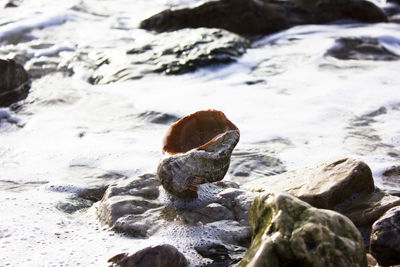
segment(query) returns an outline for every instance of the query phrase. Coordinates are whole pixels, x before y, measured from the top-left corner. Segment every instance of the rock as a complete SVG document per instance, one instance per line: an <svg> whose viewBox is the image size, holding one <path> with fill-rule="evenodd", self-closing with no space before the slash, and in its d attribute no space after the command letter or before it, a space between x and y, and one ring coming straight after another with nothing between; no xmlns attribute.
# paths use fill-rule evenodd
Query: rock
<svg viewBox="0 0 400 267"><path fill-rule="evenodd" d="M206 266L212 267L216 267L231 266L234 264L239 262L243 257L246 251L243 247L233 246L218 244L213 244L203 247L195 247L195 249L199 254L205 258L210 258L214 262Z"/></svg>
<svg viewBox="0 0 400 267"><path fill-rule="evenodd" d="M24 99L28 96L28 94L30 87L30 81L28 73L25 70L22 65L18 64L13 60L0 60L0 107L5 107L11 105L11 104Z"/></svg>
<svg viewBox="0 0 400 267"><path fill-rule="evenodd" d="M166 244L162 244L164 245L153 246L145 248L131 255L123 253L115 256L107 261L114 263L110 266L127 267L187 267L189 264L184 255L180 252L173 246Z"/></svg>
<svg viewBox="0 0 400 267"><path fill-rule="evenodd" d="M334 162L321 164L317 166L294 171L287 172L279 175L271 176L244 184L244 188L257 192L268 192L285 191L318 208L331 209L339 212L350 218L356 226L362 230L365 239L365 243L369 244L369 235L372 223L380 217L385 212L389 209L400 204L400 198L395 196L390 195L375 187L370 168L364 163L353 159L345 158Z"/></svg>
<svg viewBox="0 0 400 267"><path fill-rule="evenodd" d="M170 195L163 189L155 175L147 174L129 180L114 186L110 186L107 190L99 204L97 212L100 220L117 231L123 232L137 238L149 238L156 234L161 235L170 229L183 229L181 231L194 231L197 239L201 236L205 240L200 247L208 246L215 243L220 243L226 246L235 246L244 247L249 245L250 235L250 229L248 221L248 212L254 197L252 193L237 189L237 184L226 182L220 182L212 184L206 184L199 186L197 199L189 201L181 200ZM231 255L231 259L235 258L235 255Z"/></svg>
<svg viewBox="0 0 400 267"><path fill-rule="evenodd" d="M377 259L380 264L385 265L391 265L400 264L400 205L389 210L378 220L374 223L372 227L371 240L370 250L372 255Z"/></svg>
<svg viewBox="0 0 400 267"><path fill-rule="evenodd" d="M329 163L324 163L314 167L310 167L260 179L246 183L244 187L251 190L260 192L267 191L271 192L278 191L285 191L318 208L332 209L337 205L359 194L371 194L374 190L374 184L370 168L364 163L353 159L345 158Z"/></svg>
<svg viewBox="0 0 400 267"><path fill-rule="evenodd" d="M368 267L375 267L379 266L378 263L374 257L369 253L366 254L367 259Z"/></svg>
<svg viewBox="0 0 400 267"><path fill-rule="evenodd" d="M326 55L332 56L339 59L344 60L361 60L384 61L388 61L399 60L400 56L392 52L386 48L380 43L378 39L367 37L342 37L337 39L334 47L328 50Z"/></svg>
<svg viewBox="0 0 400 267"><path fill-rule="evenodd" d="M109 55L103 51L97 54L94 60L98 66L91 79L92 84L103 83L101 84L132 79L138 79L147 73L181 74L193 71L202 67L218 64L223 64L234 62L238 57L244 53L249 45L249 41L235 34L223 30L215 29L203 29L186 29L178 31L156 35L150 35L148 40L145 45L135 43L125 52L121 52L117 57L115 49L109 50Z"/></svg>
<svg viewBox="0 0 400 267"><path fill-rule="evenodd" d="M400 166L394 166L386 170L382 175L382 183L385 188L386 189L384 190L393 195L400 196Z"/></svg>
<svg viewBox="0 0 400 267"><path fill-rule="evenodd" d="M263 0L259 1L249 0L220 0L218 1L209 1L201 5L191 8L186 8L174 10L169 9L155 15L141 22L140 28L159 32L172 31L185 28L197 28L201 27L214 28L220 28L240 34L252 35L273 33L296 25L305 24L322 24L342 19L353 19L365 22L385 22L387 19L383 11L370 2L361 0L335 0L303 1L299 0L279 1L273 1Z"/></svg>
<svg viewBox="0 0 400 267"><path fill-rule="evenodd" d="M286 193L279 194L267 193L256 197L250 211L250 222L252 230L252 244L241 262L239 266L323 266L367 266L367 261L362 236L350 220L341 214L328 210L317 209L302 201Z"/></svg>

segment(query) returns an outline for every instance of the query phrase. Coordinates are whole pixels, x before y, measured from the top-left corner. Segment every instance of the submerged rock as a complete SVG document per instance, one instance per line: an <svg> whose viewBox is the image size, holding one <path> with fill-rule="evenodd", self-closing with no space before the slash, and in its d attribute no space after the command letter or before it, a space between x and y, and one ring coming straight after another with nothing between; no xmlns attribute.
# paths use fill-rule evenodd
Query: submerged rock
<svg viewBox="0 0 400 267"><path fill-rule="evenodd" d="M182 267L186 267L189 265L188 262L182 253L178 251L175 247L167 244L162 245L153 246L145 248L131 255L125 254L126 253L116 255L107 261L114 263L110 266L121 267Z"/></svg>
<svg viewBox="0 0 400 267"><path fill-rule="evenodd" d="M304 1L298 0L280 1L260 0L262 1L246 0L221 0L217 1L210 1L193 8L186 8L174 10L168 9L141 22L140 27L147 30L153 30L159 32L172 31L185 28L197 28L201 27L214 28L221 28L235 33L252 35L259 34L267 34L289 28L296 25L305 24L322 24L342 19L353 19L365 22L385 22L387 19L383 11L369 1L357 0L334 0Z"/></svg>
<svg viewBox="0 0 400 267"><path fill-rule="evenodd" d="M351 221L341 214L328 210L317 209L302 201L288 194L277 194L271 193L257 196L253 203L250 213L250 222L252 230L252 244L239 266L267 266L272 267L295 266L368 266L362 237Z"/></svg>
<svg viewBox="0 0 400 267"><path fill-rule="evenodd" d="M223 112L215 110L203 110L186 116L175 123L170 127L164 140L163 149L164 159L162 159L158 166L157 173L158 178L166 191L175 196L184 199L197 198L197 187L201 184L219 181L223 179L229 167L230 163L231 154L239 140L240 134L239 129L230 121L226 117Z"/></svg>
<svg viewBox="0 0 400 267"><path fill-rule="evenodd" d="M378 39L367 37L342 37L338 39L337 38L335 46L327 51L327 55L329 55L342 60L359 60L388 61L399 60L400 56L394 53L381 44Z"/></svg>
<svg viewBox="0 0 400 267"><path fill-rule="evenodd" d="M354 224L362 230L365 239L365 243L368 244L371 225L385 212L389 209L400 204L400 198L395 196L390 195L375 187L371 171L369 167L364 163L353 159L346 158L330 163L325 163L314 167L306 168L260 179L244 184L245 188L258 192L268 192L285 191L318 208L331 209L339 212L345 215L352 220Z"/></svg>
<svg viewBox="0 0 400 267"><path fill-rule="evenodd" d="M249 46L249 41L237 35L224 30L214 29L202 29L186 29L178 31L156 35L149 36L149 40L144 44L135 44L122 53L117 56L115 49L110 51L109 55L105 52L98 53L94 60L98 66L91 79L91 83L108 83L132 79L138 79L147 73L181 74L193 71L202 67L218 64L223 64L234 62L238 57L244 53Z"/></svg>
<svg viewBox="0 0 400 267"><path fill-rule="evenodd" d="M0 60L0 107L5 107L10 105L18 101L25 99L28 95L30 87L30 81L28 73L25 70L23 66L17 63L13 60Z"/></svg>
<svg viewBox="0 0 400 267"><path fill-rule="evenodd" d="M391 265L400 264L400 205L389 210L378 220L374 223L372 228L370 249L373 256L377 259L380 264L385 265Z"/></svg>

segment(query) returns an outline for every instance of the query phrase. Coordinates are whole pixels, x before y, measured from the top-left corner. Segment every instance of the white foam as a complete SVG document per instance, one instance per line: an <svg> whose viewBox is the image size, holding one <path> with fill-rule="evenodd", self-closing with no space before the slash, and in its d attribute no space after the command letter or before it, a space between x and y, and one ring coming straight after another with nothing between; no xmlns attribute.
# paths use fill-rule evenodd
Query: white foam
<svg viewBox="0 0 400 267"><path fill-rule="evenodd" d="M370 165L377 181L384 170L398 163L398 159L391 157L385 153L357 154L345 149L343 141L349 133L350 121L385 106L388 112L375 118L371 125L384 144L400 149L398 114L400 96L398 92L400 62L341 61L324 55L338 37L361 36L377 38L385 47L398 55L400 35L397 24L388 23L366 24L355 23L336 25L308 25L300 26L268 36L257 42L234 64L204 68L194 73L178 76L148 75L144 79L101 86L92 86L84 81L90 75L85 67L75 63L73 77L49 76L34 81L26 104L20 112L0 108L0 181L15 181L19 183L41 182L49 184L25 190L21 193L1 191L0 208L3 213L0 223L0 265L25 266L60 266L64 265L105 266L108 258L122 252L134 253L139 248L162 242L170 243L187 252L192 262L205 262L190 250L196 245L214 243L217 236L224 236L223 229L212 229L199 225L191 228L175 225L149 240L133 240L109 231L98 224L94 209L74 215L61 214L55 207L56 203L69 197L80 190L82 181L66 180L70 166L76 165L116 172L129 176L155 171L161 155L161 142L169 126L150 123L138 119L138 115L149 110L181 117L198 110L212 108L222 110L241 130L241 139L238 147L279 138L288 140L294 145L276 155L289 170L337 156L350 156L364 160ZM141 20L169 6L198 4L202 1L157 1L137 0L73 1L25 0L17 10L0 29L0 39L30 31L30 36L46 43L55 43L52 47L26 51L37 57L58 55L63 57L77 48L109 48L122 49L121 45L132 42L145 44L152 34L135 28ZM269 75L254 77L251 73L260 62L270 70ZM88 7L89 11L75 11L70 8L81 3ZM266 80L249 86L246 81ZM25 126L19 129L14 122ZM56 190L48 190L52 184Z"/></svg>

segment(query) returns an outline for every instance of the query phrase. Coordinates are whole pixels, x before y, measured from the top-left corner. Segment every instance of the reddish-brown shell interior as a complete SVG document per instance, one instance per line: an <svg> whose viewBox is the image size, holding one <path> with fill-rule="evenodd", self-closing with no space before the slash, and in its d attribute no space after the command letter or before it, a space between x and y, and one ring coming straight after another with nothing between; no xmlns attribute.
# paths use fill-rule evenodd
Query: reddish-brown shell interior
<svg viewBox="0 0 400 267"><path fill-rule="evenodd" d="M205 110L196 112L181 119L172 125L164 140L163 151L170 154L184 153L194 148L202 149L201 147L206 144L217 136L229 130L238 130L238 128L230 121L226 118L223 112L215 110Z"/></svg>

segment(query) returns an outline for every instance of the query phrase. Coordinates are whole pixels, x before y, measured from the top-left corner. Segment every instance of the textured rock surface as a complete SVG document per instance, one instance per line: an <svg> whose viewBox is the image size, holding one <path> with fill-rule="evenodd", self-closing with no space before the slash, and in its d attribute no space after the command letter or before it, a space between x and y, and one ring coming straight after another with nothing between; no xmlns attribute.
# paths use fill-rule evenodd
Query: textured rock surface
<svg viewBox="0 0 400 267"><path fill-rule="evenodd" d="M371 194L374 190L374 185L371 170L365 163L351 159L346 158L330 163L324 163L317 166L291 171L278 175L260 179L244 184L244 187L254 191L264 192L265 191L285 191L303 200L316 207L321 208L332 209L337 205L353 197L357 194Z"/></svg>
<svg viewBox="0 0 400 267"><path fill-rule="evenodd" d="M400 205L389 210L378 220L373 224L371 236L371 242L370 246L371 254L377 259L380 264L385 265L389 265L400 264Z"/></svg>
<svg viewBox="0 0 400 267"><path fill-rule="evenodd" d="M28 95L29 89L30 87L29 76L23 67L23 66L17 63L13 60L0 60L0 107L8 106L18 101L25 99Z"/></svg>
<svg viewBox="0 0 400 267"><path fill-rule="evenodd" d="M134 237L147 238L168 228L195 228L197 233L201 235L212 232L214 240L212 244L218 242L228 247L232 245L241 247L248 246L250 238L250 229L248 221L248 213L254 197L251 193L238 189L236 184L227 182L201 185L198 192L198 200L185 201L174 198L163 189L155 175L147 174L130 180L116 186L109 187L99 205L98 210L98 215L101 221L109 225L115 230L130 234ZM226 253L232 253L231 259L237 258L237 249L226 249ZM210 245L206 243L196 249L203 250ZM220 260L216 256L216 261Z"/></svg>
<svg viewBox="0 0 400 267"><path fill-rule="evenodd" d="M380 43L378 39L363 37L365 38L357 38L343 37L338 39L337 39L334 47L327 51L327 55L329 55L339 59L346 60L371 60L376 61L380 60L385 61L399 60L400 56L392 52L386 48Z"/></svg>
<svg viewBox="0 0 400 267"><path fill-rule="evenodd" d="M154 30L158 32L171 31L186 28L197 28L201 27L216 28L220 28L241 34L266 34L282 30L295 25L304 24L314 24L327 23L335 20L344 19L353 19L365 22L380 22L387 21L385 14L380 9L370 2L359 0L335 0L303 1L299 0L287 1L271 1L265 0L261 1L245 0L221 0L207 2L197 7L174 10L166 10L143 21L140 25L141 29Z"/></svg>
<svg viewBox="0 0 400 267"><path fill-rule="evenodd" d="M182 253L181 253L173 246L167 244L149 247L148 247L137 252L131 255L123 254L119 254L108 260L113 263L111 266L120 267L173 267L184 267L188 266L188 262Z"/></svg>
<svg viewBox="0 0 400 267"><path fill-rule="evenodd" d="M389 209L400 204L400 198L389 194L375 187L370 169L365 163L351 159L346 158L330 163L326 163L313 167L288 172L278 175L263 178L244 184L245 188L258 192L269 192L284 191L289 193L318 208L330 209L337 211L351 219L363 234L365 244L368 246L371 226L379 217Z"/></svg>
<svg viewBox="0 0 400 267"><path fill-rule="evenodd" d="M181 74L193 71L201 67L217 64L229 63L234 61L245 52L250 43L247 40L237 35L223 30L201 28L203 29L186 29L174 32L150 36L145 45L141 44L135 44L126 50L125 54L115 55L115 50L109 50L110 54L101 52L93 58L97 64L98 68L91 79L91 83L108 83L121 80L136 79L141 78L144 74L149 73Z"/></svg>
<svg viewBox="0 0 400 267"><path fill-rule="evenodd" d="M239 266L333 266L367 266L367 260L361 235L349 219L342 215L333 211L317 209L302 201L288 194L278 194L270 193L257 196L253 203L250 213L250 221L253 235L252 244Z"/></svg>

